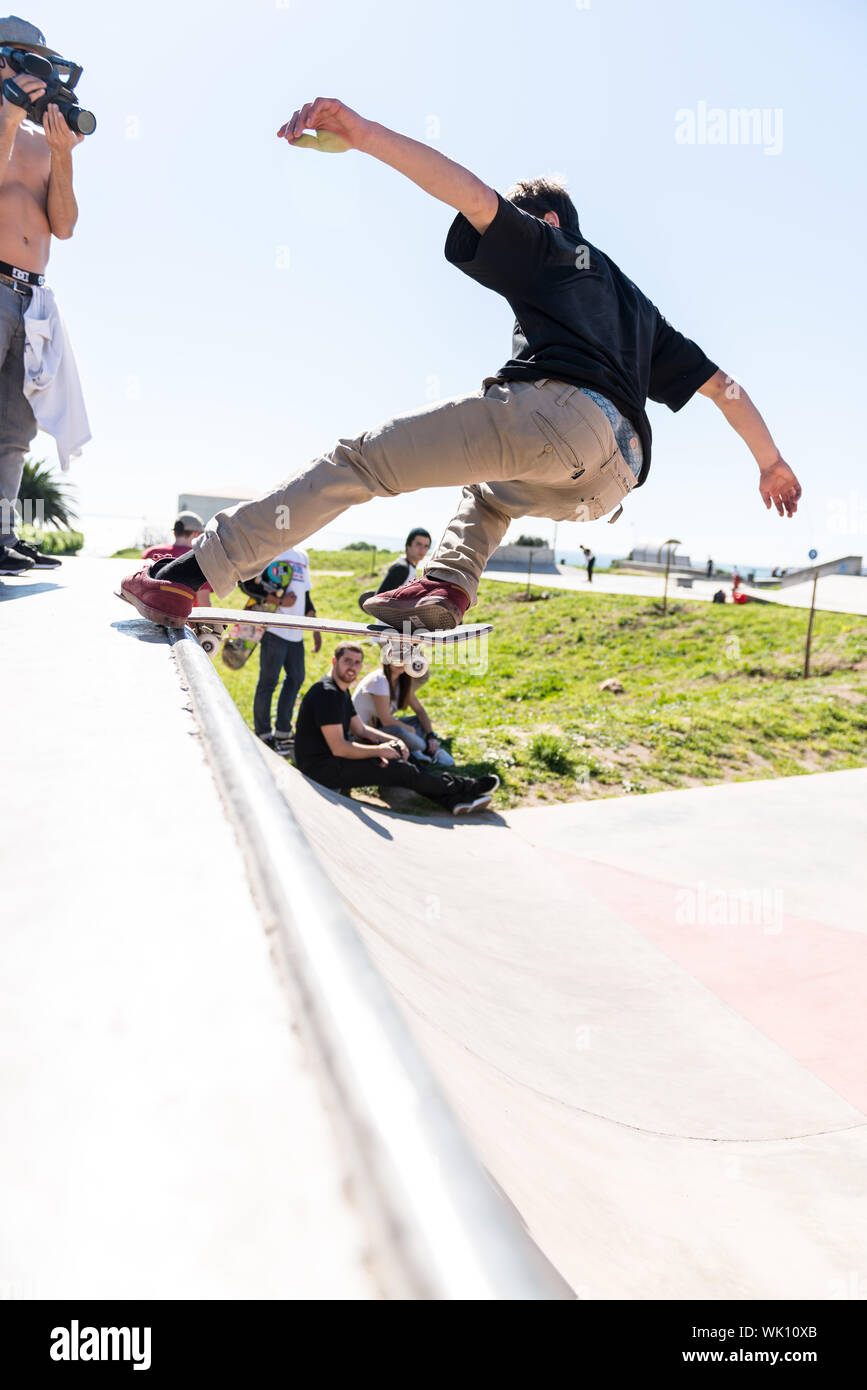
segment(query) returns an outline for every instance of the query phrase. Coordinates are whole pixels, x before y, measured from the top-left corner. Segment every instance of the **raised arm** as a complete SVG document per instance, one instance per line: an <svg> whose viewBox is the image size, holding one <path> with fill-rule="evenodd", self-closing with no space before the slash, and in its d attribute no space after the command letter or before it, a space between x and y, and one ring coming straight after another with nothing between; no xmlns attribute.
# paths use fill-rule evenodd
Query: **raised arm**
<svg viewBox="0 0 867 1390"><path fill-rule="evenodd" d="M73 189L72 151L85 137L72 131L56 105L52 104L46 108L43 120L43 128L51 153L51 159L46 208L47 215L52 234L59 239L68 239L72 236L78 217L78 208Z"/></svg>
<svg viewBox="0 0 867 1390"><path fill-rule="evenodd" d="M700 393L712 399L733 429L742 437L755 458L760 470L760 493L768 510L773 504L780 515L794 516L801 493L801 487L793 471L783 459L760 413L744 389L722 371L718 370L699 389Z"/></svg>
<svg viewBox="0 0 867 1390"><path fill-rule="evenodd" d="M496 214L498 203L496 192L465 168L428 146L362 117L337 99L317 98L296 111L290 120L280 128L277 135L294 145L316 148L324 152L343 152L352 148L370 155L400 172L432 196L461 212L480 235L486 230ZM316 131L315 135L304 135L305 130Z"/></svg>

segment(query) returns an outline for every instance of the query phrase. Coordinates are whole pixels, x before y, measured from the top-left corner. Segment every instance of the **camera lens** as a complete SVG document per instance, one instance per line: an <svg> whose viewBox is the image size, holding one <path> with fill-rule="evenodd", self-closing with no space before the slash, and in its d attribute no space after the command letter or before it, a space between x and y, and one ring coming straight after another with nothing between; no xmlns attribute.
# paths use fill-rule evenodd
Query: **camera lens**
<svg viewBox="0 0 867 1390"><path fill-rule="evenodd" d="M92 112L82 108L71 108L66 119L73 130L82 135L89 135L95 130L97 122Z"/></svg>

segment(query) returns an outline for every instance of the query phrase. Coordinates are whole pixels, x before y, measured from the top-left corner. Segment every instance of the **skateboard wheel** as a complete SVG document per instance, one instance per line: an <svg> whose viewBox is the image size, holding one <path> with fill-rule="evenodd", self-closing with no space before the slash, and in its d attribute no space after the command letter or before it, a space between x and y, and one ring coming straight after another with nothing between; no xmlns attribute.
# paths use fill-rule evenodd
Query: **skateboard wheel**
<svg viewBox="0 0 867 1390"><path fill-rule="evenodd" d="M419 677L427 673L429 669L429 659L426 653L418 647L409 653L406 663L406 667L410 675L414 677Z"/></svg>
<svg viewBox="0 0 867 1390"><path fill-rule="evenodd" d="M203 651L211 658L215 658L219 649L221 639L217 634L211 633L204 633L198 638Z"/></svg>

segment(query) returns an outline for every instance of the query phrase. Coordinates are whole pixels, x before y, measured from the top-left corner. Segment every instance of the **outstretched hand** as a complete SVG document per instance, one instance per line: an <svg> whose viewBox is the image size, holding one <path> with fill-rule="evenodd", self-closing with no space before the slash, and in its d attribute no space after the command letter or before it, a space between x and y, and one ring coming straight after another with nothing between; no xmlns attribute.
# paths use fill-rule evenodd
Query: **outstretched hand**
<svg viewBox="0 0 867 1390"><path fill-rule="evenodd" d="M781 458L767 468L761 470L759 490L768 510L774 504L780 516L792 517L796 512L802 489L792 469Z"/></svg>
<svg viewBox="0 0 867 1390"><path fill-rule="evenodd" d="M277 132L278 138L284 138L292 145L314 148L322 152L337 153L360 147L370 126L369 122L335 98L317 98L312 103L308 103L294 113L290 120L284 123ZM304 134L312 130L315 134Z"/></svg>

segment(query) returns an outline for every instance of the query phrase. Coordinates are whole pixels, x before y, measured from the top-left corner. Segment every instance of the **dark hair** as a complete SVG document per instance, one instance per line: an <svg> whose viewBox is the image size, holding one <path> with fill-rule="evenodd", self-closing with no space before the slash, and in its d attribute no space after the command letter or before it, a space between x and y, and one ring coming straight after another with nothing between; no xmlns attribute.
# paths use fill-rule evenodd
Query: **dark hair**
<svg viewBox="0 0 867 1390"><path fill-rule="evenodd" d="M364 656L364 650L360 645L347 642L342 642L334 649L334 660L338 659L348 651L355 651Z"/></svg>
<svg viewBox="0 0 867 1390"><path fill-rule="evenodd" d="M423 536L427 538L429 542L433 539L432 538L429 532L423 528L418 527L412 529L406 539L405 546L407 549L418 536Z"/></svg>
<svg viewBox="0 0 867 1390"><path fill-rule="evenodd" d="M182 536L190 534L182 522L176 521L173 528L173 533L176 539Z"/></svg>
<svg viewBox="0 0 867 1390"><path fill-rule="evenodd" d="M507 190L505 197L516 206L542 220L546 212L552 211L557 213L560 227L569 232L580 234L579 218L577 210L565 187L565 180L556 174L519 181Z"/></svg>
<svg viewBox="0 0 867 1390"><path fill-rule="evenodd" d="M390 663L383 662L383 669L388 681L391 696L396 698L396 709L400 710L407 707L408 698L413 684L413 679L404 668L395 680L393 674L394 666Z"/></svg>

